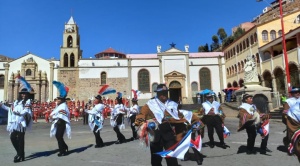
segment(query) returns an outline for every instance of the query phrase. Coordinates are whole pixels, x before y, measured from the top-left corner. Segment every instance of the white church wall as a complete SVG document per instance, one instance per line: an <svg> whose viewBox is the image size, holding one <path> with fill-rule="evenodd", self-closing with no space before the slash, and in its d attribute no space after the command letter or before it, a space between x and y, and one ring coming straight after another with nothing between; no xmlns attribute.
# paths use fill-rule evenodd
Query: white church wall
<svg viewBox="0 0 300 166"><path fill-rule="evenodd" d="M173 71L177 71L181 73L186 75L187 74L186 71L186 60L185 56L165 56L162 58L163 72L162 74L164 75L169 73Z"/></svg>
<svg viewBox="0 0 300 166"><path fill-rule="evenodd" d="M50 74L49 76L50 70L50 62L47 60L41 58L33 54L28 54L24 56L17 59L16 60L9 63L10 64L9 71L9 75L10 77L12 73L17 73L18 70L21 70L21 65L24 61L26 62L28 58L33 58L33 59L38 65L38 71L46 72L47 74L47 79L50 80ZM21 76L23 76L22 74L21 72Z"/></svg>
<svg viewBox="0 0 300 166"><path fill-rule="evenodd" d="M4 89L0 89L0 102L4 101Z"/></svg>
<svg viewBox="0 0 300 166"><path fill-rule="evenodd" d="M4 64L8 62L0 62L0 70L4 70L5 68L4 69Z"/></svg>
<svg viewBox="0 0 300 166"><path fill-rule="evenodd" d="M159 60L157 59L135 59L131 61L131 66L159 66Z"/></svg>

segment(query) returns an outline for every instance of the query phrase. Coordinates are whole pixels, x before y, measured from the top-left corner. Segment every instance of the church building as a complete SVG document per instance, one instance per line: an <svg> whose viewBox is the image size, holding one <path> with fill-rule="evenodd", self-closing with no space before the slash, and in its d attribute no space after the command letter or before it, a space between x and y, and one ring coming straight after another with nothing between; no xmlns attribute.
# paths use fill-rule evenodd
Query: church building
<svg viewBox="0 0 300 166"><path fill-rule="evenodd" d="M0 59L0 101L10 101L16 100L20 86L15 77L19 75L23 76L32 86L31 97L41 102L52 101L58 94L57 90L53 86L52 81L57 80L69 87L68 97L75 100L86 101L93 98L97 93L101 86L107 84L118 92L122 93L125 98L132 98L132 89L141 91L139 98L139 104L143 104L155 95L156 86L161 83L165 83L170 88L169 95L172 100L186 104L196 103L196 94L202 90L206 89L210 89L217 93L222 91L226 84L225 66L224 57L222 52L189 52L189 46L185 45L182 50L176 47L174 43L170 44L170 48L162 48L160 45L156 46L156 53L134 54L127 54L119 52L111 48L95 54L95 58L83 58L83 52L80 47L80 35L78 26L72 16L64 27L62 46L60 48L60 59L45 59L40 55L36 55L29 52L19 58L14 60L3 58ZM115 98L117 94L104 96L108 98Z"/></svg>

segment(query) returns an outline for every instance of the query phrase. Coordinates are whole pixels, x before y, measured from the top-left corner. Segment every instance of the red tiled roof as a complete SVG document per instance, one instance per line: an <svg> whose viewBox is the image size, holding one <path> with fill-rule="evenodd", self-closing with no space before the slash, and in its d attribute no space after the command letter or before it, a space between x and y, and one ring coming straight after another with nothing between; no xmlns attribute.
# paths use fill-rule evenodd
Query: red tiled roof
<svg viewBox="0 0 300 166"><path fill-rule="evenodd" d="M108 53L114 53L119 54L123 54L125 53L121 53L116 51L112 48L109 48L104 51L97 54Z"/></svg>

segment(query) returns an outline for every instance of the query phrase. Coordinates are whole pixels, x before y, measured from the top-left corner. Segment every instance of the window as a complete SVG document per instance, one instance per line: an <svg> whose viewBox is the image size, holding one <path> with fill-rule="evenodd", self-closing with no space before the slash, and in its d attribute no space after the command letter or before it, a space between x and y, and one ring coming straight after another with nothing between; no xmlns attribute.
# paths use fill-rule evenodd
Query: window
<svg viewBox="0 0 300 166"><path fill-rule="evenodd" d="M278 37L282 36L282 30L279 30L278 33Z"/></svg>
<svg viewBox="0 0 300 166"><path fill-rule="evenodd" d="M268 31L264 30L263 32L262 30L262 40L264 41L268 41Z"/></svg>
<svg viewBox="0 0 300 166"><path fill-rule="evenodd" d="M71 48L72 46L73 48L73 40L72 36L69 36L67 39L67 47Z"/></svg>
<svg viewBox="0 0 300 166"><path fill-rule="evenodd" d="M158 84L157 83L153 83L152 86L152 96L155 96L156 92L154 92L157 88Z"/></svg>
<svg viewBox="0 0 300 166"><path fill-rule="evenodd" d="M199 73L200 83L200 89L202 90L207 89L211 89L211 77L210 70L207 68L202 68Z"/></svg>
<svg viewBox="0 0 300 166"><path fill-rule="evenodd" d="M75 57L73 53L72 53L70 57L70 67L74 67L75 63Z"/></svg>
<svg viewBox="0 0 300 166"><path fill-rule="evenodd" d="M68 56L65 52L64 57L64 63L63 67L68 67Z"/></svg>
<svg viewBox="0 0 300 166"><path fill-rule="evenodd" d="M105 72L102 72L101 75L101 85L105 85L106 83L106 79L107 77Z"/></svg>
<svg viewBox="0 0 300 166"><path fill-rule="evenodd" d="M270 35L271 40L275 40L276 38L276 31L275 30L271 30Z"/></svg>
<svg viewBox="0 0 300 166"><path fill-rule="evenodd" d="M138 89L143 92L150 92L150 86L149 81L150 83L149 72L145 69L143 69L139 71L138 74Z"/></svg>
<svg viewBox="0 0 300 166"><path fill-rule="evenodd" d="M3 89L4 87L4 82L5 81L4 77L5 79L4 75L0 75L0 89Z"/></svg>
<svg viewBox="0 0 300 166"><path fill-rule="evenodd" d="M27 69L26 72L26 76L31 76L32 72L31 73L31 69Z"/></svg>

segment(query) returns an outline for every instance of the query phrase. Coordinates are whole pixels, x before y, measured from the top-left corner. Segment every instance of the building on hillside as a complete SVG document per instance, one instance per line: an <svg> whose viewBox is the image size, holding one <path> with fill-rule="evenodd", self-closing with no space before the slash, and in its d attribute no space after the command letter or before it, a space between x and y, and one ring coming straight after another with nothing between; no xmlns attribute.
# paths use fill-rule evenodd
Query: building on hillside
<svg viewBox="0 0 300 166"><path fill-rule="evenodd" d="M248 55L251 55L253 59L256 59L258 75L261 85L267 87L271 88L271 92L278 95L273 95L273 97L277 97L282 94L287 94L287 88L285 78L283 58L281 44L282 36L280 16L278 3L273 2L271 10L270 8L254 20L255 25L227 47L223 49L225 59L226 77L226 88L235 87L235 88L244 86L244 66ZM283 16L285 32L288 34L295 31L300 25L297 21L300 17L300 0L295 0L289 3L284 3L283 7L284 11ZM289 59L289 63L299 66L299 62L294 59L291 50L296 49L295 44L297 44L297 35L293 35L294 39L292 38L286 40ZM300 72L296 70L294 65L290 65L290 70L297 73L293 74L295 75ZM292 86L296 84L300 80L297 78L299 80L293 80ZM277 40L277 44L273 42ZM277 59L275 64L274 62L275 59Z"/></svg>
<svg viewBox="0 0 300 166"><path fill-rule="evenodd" d="M139 97L139 102L141 105L155 95L154 91L159 83L166 83L170 89L169 93L172 100L181 102L185 104L192 103L196 103L196 93L205 89L210 89L216 92L220 92L224 88L225 82L225 68L223 52L195 53L189 52L189 45L184 46L184 50L180 50L172 43L170 48L162 49L161 46L157 46L157 52L150 54L126 54L118 52L111 48L99 53L95 54L95 58L83 58L80 46L80 38L79 29L72 16L65 25L63 36L63 43L60 49L60 60L51 59L49 60L44 59L40 56L30 53L12 61L6 61L0 68L0 78L2 78L3 88L0 87L0 101L8 100L10 102L16 99L20 86L15 80L16 75L21 75L31 84L33 89L31 93L32 98L42 102L47 101L52 101L57 95L57 89L53 87L52 81L57 80L63 82L69 89L68 98L87 101L95 96L102 85L108 84L119 92L122 92L124 97L132 97L132 89L138 90L142 92ZM108 95L107 97L115 99L116 95Z"/></svg>

